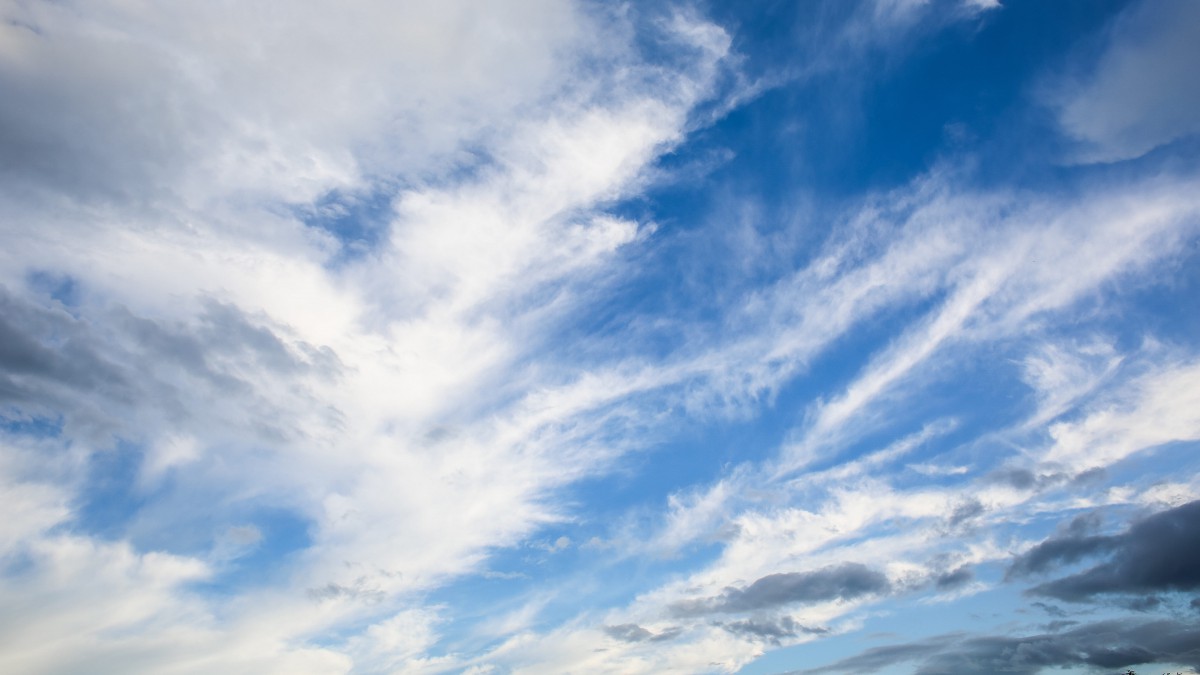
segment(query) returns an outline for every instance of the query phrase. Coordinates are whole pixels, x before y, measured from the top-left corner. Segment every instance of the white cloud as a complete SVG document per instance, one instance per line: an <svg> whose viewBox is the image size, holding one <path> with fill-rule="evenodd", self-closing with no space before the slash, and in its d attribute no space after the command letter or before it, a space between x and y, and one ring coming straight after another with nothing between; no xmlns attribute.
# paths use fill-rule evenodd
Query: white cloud
<svg viewBox="0 0 1200 675"><path fill-rule="evenodd" d="M1200 364L1196 363L1170 364L1129 383L1126 389L1113 396L1116 400L1098 403L1080 419L1055 423L1048 429L1055 443L1046 456L1047 461L1062 463L1077 472L1113 464L1136 452L1147 450L1172 441L1191 441L1200 439Z"/></svg>
<svg viewBox="0 0 1200 675"><path fill-rule="evenodd" d="M605 467L628 446L599 441L605 408L623 396L573 372L522 372L519 363L548 311L569 312L568 290L591 280L595 266L650 227L604 213L605 205L639 190L648 164L682 138L693 108L711 96L730 42L722 29L681 13L663 21L651 39L681 56L675 69L642 62L627 15L568 2L531 2L482 7L476 4L305 3L277 13L261 5L2 4L0 85L12 94L1 102L5 218L0 266L5 306L32 363L68 339L67 358L20 380L19 413L64 419L61 439L83 462L67 485L27 480L6 464L7 504L20 514L4 541L10 548L77 551L80 562L64 572L61 557L35 555L23 588L4 586L7 607L42 601L46 616L28 622L29 643L0 657L5 668L47 672L103 658L123 672L305 672L440 667L422 654L436 641L437 613L411 608L418 592L478 568L493 547L511 545L564 514L548 499L555 489ZM45 535L48 528L79 515L68 507L88 485L87 458L119 439L145 450L135 495L144 505L113 543ZM292 214L332 191L350 195L394 191L381 242L347 264L333 265L340 243ZM278 547L270 529L253 521L259 507L281 509L308 526L308 543L266 583L230 599L188 591L188 583L220 577L251 549ZM25 285L31 271L69 277L81 292L69 308ZM360 625L370 627L346 643L316 650L304 643ZM90 608L78 631L54 603L69 597ZM131 629L116 616L155 623L136 644L109 634ZM141 551L147 542L200 550L189 556ZM81 590L88 565L112 569Z"/></svg>
<svg viewBox="0 0 1200 675"><path fill-rule="evenodd" d="M1122 362L1122 358L1110 344L1098 341L1093 343L1047 344L1039 351L1026 358L1023 363L1024 377L1037 394L1039 406L1038 411L1029 421L1029 426L1040 426L1067 411L1099 386L1112 375Z"/></svg>
<svg viewBox="0 0 1200 675"><path fill-rule="evenodd" d="M2 105L7 128L26 132L6 142L24 157L39 156L44 179L61 181L67 171L77 187L124 191L147 187L170 191L199 205L209 198L225 200L229 193L264 194L300 203L331 187L352 187L361 176L432 170L493 123L530 104L567 74L558 63L598 46L584 44L600 33L584 29L596 21L572 3L532 0L497 8L458 2L396 5L370 2L335 4L317 0L292 5L285 13L257 3L224 8L193 2L158 7L109 2L67 6L5 2L3 74L8 91L21 92ZM75 126L81 133L61 136Z"/></svg>
<svg viewBox="0 0 1200 675"><path fill-rule="evenodd" d="M1200 132L1200 119L1195 112L1200 106L1200 92L1194 85L1194 65L1200 58L1200 46L1195 39L1194 27L1200 20L1200 7L1188 0L1141 1L1118 17L1108 31L1107 42L1098 61L1085 77L1056 83L1054 93L1047 95L1058 113L1063 130L1082 144L1075 160L1083 162L1110 162L1138 157L1162 145Z"/></svg>

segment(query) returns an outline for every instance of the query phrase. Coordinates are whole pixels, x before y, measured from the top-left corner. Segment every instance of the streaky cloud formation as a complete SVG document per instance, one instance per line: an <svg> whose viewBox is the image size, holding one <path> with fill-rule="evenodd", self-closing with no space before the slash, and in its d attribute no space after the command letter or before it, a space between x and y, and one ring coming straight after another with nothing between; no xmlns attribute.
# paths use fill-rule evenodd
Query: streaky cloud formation
<svg viewBox="0 0 1200 675"><path fill-rule="evenodd" d="M49 673L891 673L1196 672L1200 482L1200 117L1195 84L1197 5L1145 0L821 0L805 3L603 3L586 0L235 3L0 2L0 507L0 672Z"/></svg>

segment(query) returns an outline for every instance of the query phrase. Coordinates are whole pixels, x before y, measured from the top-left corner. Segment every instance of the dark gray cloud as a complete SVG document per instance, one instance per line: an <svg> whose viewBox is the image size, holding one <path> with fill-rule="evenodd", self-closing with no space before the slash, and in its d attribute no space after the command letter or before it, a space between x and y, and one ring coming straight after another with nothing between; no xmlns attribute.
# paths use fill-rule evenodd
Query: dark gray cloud
<svg viewBox="0 0 1200 675"><path fill-rule="evenodd" d="M1071 482L1077 486L1097 485L1107 479L1108 475L1107 469L1103 467L1095 467L1084 471L1072 477Z"/></svg>
<svg viewBox="0 0 1200 675"><path fill-rule="evenodd" d="M605 626L603 630L609 636L622 641L629 642L638 642L650 639L654 634L650 631L639 625L630 623L631 624L624 624Z"/></svg>
<svg viewBox="0 0 1200 675"><path fill-rule="evenodd" d="M0 416L18 419L42 418L60 421L67 437L87 439L100 445L115 437L138 439L143 432L201 424L207 432L206 411L226 410L235 414L222 414L223 428L232 428L231 420L243 420L241 430L272 439L286 435L276 403L262 397L260 385L263 380L285 383L289 396L303 397L308 377L331 379L339 376L341 366L333 352L284 338L283 330L216 301L204 303L200 315L192 322L167 322L144 319L123 308L93 308L89 314L69 311L52 299L15 293L0 286Z"/></svg>
<svg viewBox="0 0 1200 675"><path fill-rule="evenodd" d="M1163 605L1163 599L1157 596L1151 595L1149 596L1140 596L1127 599L1120 602L1120 606L1135 611L1146 612L1158 609Z"/></svg>
<svg viewBox="0 0 1200 675"><path fill-rule="evenodd" d="M960 633L940 636L913 643L878 647L826 666L796 673L868 673L906 662L917 662L912 671L918 675L959 675L963 673L1007 673L1015 675L1034 675L1048 668L1079 666L1115 669L1150 663L1176 663L1195 667L1200 665L1200 626L1172 621L1139 622L1130 620L1098 622L1063 631L1019 637L1009 636L969 636Z"/></svg>
<svg viewBox="0 0 1200 675"><path fill-rule="evenodd" d="M1028 469L1013 468L999 469L988 476L994 482L1008 485L1018 489L1031 489L1037 485L1038 481L1038 476Z"/></svg>
<svg viewBox="0 0 1200 675"><path fill-rule="evenodd" d="M1068 616L1068 613L1056 605L1053 605L1042 602L1035 602L1031 605L1045 611L1048 615L1059 618L1064 618Z"/></svg>
<svg viewBox="0 0 1200 675"><path fill-rule="evenodd" d="M44 418L59 420L78 429L94 430L106 426L102 409L133 404L137 398L137 388L125 368L104 353L103 345L87 322L78 319L59 307L38 305L22 299L0 286L0 416L19 419Z"/></svg>
<svg viewBox="0 0 1200 675"><path fill-rule="evenodd" d="M984 513L986 509L982 503L975 499L972 499L957 506L951 514L948 520L949 527L957 527L971 520Z"/></svg>
<svg viewBox="0 0 1200 675"><path fill-rule="evenodd" d="M1101 536L1067 536L1046 540L1016 558L1008 570L1006 578L1010 580L1048 571L1064 565L1076 563L1083 559L1113 550L1119 543L1117 537Z"/></svg>
<svg viewBox="0 0 1200 675"><path fill-rule="evenodd" d="M1116 538L1096 535L1102 524L1101 514L1097 511L1092 511L1077 516L1059 528L1058 533L1015 559L1006 574L1006 579L1010 580L1048 571L1065 564L1073 564L1085 558L1107 552L1118 545Z"/></svg>
<svg viewBox="0 0 1200 675"><path fill-rule="evenodd" d="M675 605L677 614L690 616L713 613L731 613L760 610L796 603L812 603L840 599L851 599L865 595L887 592L891 588L886 576L859 563L846 563L809 572L779 573L763 577L743 589L728 588L718 597L683 602Z"/></svg>
<svg viewBox="0 0 1200 675"><path fill-rule="evenodd" d="M1195 590L1200 587L1200 500L1149 516L1134 524L1124 533L1112 536L1067 536L1049 539L1017 559L1010 570L1010 575L1018 576L1030 572L1040 572L1059 564L1076 562L1089 555L1107 554L1107 560L1081 572L1038 585L1029 593L1074 602L1087 601L1101 595L1135 593L1145 597L1159 592Z"/></svg>
<svg viewBox="0 0 1200 675"><path fill-rule="evenodd" d="M1077 516L1070 521L1063 529L1064 534L1077 537L1090 535L1098 532L1103 523L1103 519L1098 511L1091 511Z"/></svg>
<svg viewBox="0 0 1200 675"><path fill-rule="evenodd" d="M972 570L966 566L962 566L958 568L940 575L935 580L935 584L938 590L953 590L961 587L970 582L974 577Z"/></svg>
<svg viewBox="0 0 1200 675"><path fill-rule="evenodd" d="M79 486L71 503L71 528L105 538L123 538L143 548L191 554L209 547L215 523L236 509L248 509L256 501L213 497L227 484L229 471L258 466L262 456L244 452L247 447L279 447L279 440L301 439L314 425L340 426L339 411L319 402L313 391L316 384L340 377L341 366L333 353L290 339L287 328L216 302L202 303L198 316L186 321L148 320L123 307L67 306L33 289L24 293L0 286L0 421L7 433L59 437L58 447L77 446L94 450L85 460L64 464L62 481ZM170 490L147 490L173 470L169 442L174 438L197 439L194 450L216 460L189 466L188 480L175 482ZM270 476L258 480L259 490L270 491Z"/></svg>
<svg viewBox="0 0 1200 675"><path fill-rule="evenodd" d="M90 339L87 325L60 308L40 306L21 300L0 286L0 374L19 382L34 381L55 382L64 386L94 388L104 383L123 384L116 366L99 355Z"/></svg>
<svg viewBox="0 0 1200 675"><path fill-rule="evenodd" d="M1036 473L1026 468L1006 467L991 472L986 478L990 482L1010 486L1020 490L1031 490L1040 491L1072 479L1072 477L1062 472Z"/></svg>
<svg viewBox="0 0 1200 675"><path fill-rule="evenodd" d="M777 646L782 640L804 634L818 635L828 633L829 628L808 626L800 623L790 616L784 616L777 619L756 619L719 623L715 624L734 634L745 636L766 641Z"/></svg>
<svg viewBox="0 0 1200 675"><path fill-rule="evenodd" d="M603 627L604 632L611 637L626 642L659 642L669 640L678 636L683 630L678 627L671 627L655 633L637 624L630 623Z"/></svg>

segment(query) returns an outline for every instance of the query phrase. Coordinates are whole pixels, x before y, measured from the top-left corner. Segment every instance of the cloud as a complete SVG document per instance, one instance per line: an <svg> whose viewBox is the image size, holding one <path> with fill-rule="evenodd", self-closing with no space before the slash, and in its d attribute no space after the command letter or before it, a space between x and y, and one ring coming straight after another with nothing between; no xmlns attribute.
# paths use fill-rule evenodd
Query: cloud
<svg viewBox="0 0 1200 675"><path fill-rule="evenodd" d="M1077 561L1086 555L1107 554L1109 559L1083 571L1035 586L1028 593L1074 602L1094 600L1099 596L1134 593L1141 594L1175 591L1189 591L1200 588L1200 501L1193 502L1155 514L1135 523L1124 533L1108 537L1069 537L1047 540L1016 560L1011 569L1023 573L1042 571L1053 566Z"/></svg>
<svg viewBox="0 0 1200 675"><path fill-rule="evenodd" d="M1191 84L1193 77L1191 65L1200 59L1200 51L1191 29L1200 19L1200 9L1190 0L1141 1L1129 8L1112 23L1100 57L1087 75L1074 82L1058 85L1062 88L1051 97L1063 130L1083 146L1076 159L1086 162L1110 162L1138 157L1159 146L1200 132L1200 122L1194 112L1200 104L1200 94Z"/></svg>
<svg viewBox="0 0 1200 675"><path fill-rule="evenodd" d="M1038 426L1064 413L1111 377L1122 362L1122 358L1111 345L1099 340L1091 342L1061 344L1047 343L1038 351L1028 356L1023 363L1023 377L1037 394L1039 412L1030 418L1028 423L1031 427Z"/></svg>
<svg viewBox="0 0 1200 675"><path fill-rule="evenodd" d="M1055 605L1051 605L1043 602L1035 602L1030 605L1037 608L1038 608L1045 612L1052 617L1063 618L1069 616L1063 609Z"/></svg>
<svg viewBox="0 0 1200 675"><path fill-rule="evenodd" d="M656 633L636 624L618 624L620 625L605 626L603 630L609 636L625 642L659 642L672 639L678 636L683 630L678 627L669 627Z"/></svg>
<svg viewBox="0 0 1200 675"><path fill-rule="evenodd" d="M986 512L986 508L982 503L975 499L971 499L957 506L949 516L948 523L950 527L957 527L966 523Z"/></svg>
<svg viewBox="0 0 1200 675"><path fill-rule="evenodd" d="M1046 454L1046 460L1080 473L1110 465L1138 452L1174 441L1186 441L1200 438L1200 386L1196 385L1200 370L1200 362L1185 361L1162 365L1154 371L1143 374L1088 406L1086 415L1078 419L1058 421L1048 428L1055 444Z"/></svg>
<svg viewBox="0 0 1200 675"><path fill-rule="evenodd" d="M683 602L676 605L676 612L684 616L714 613L732 613L753 611L793 604L809 604L834 600L851 600L862 596L886 593L891 587L886 576L859 563L846 563L813 571L772 574L759 579L743 589L731 588L716 598Z"/></svg>
<svg viewBox="0 0 1200 675"><path fill-rule="evenodd" d="M636 624L619 624L621 625L605 626L604 631L610 636L620 640L631 642L636 642L649 639L653 636L652 632Z"/></svg>
<svg viewBox="0 0 1200 675"><path fill-rule="evenodd" d="M1118 545L1116 538L1103 536L1090 536L1086 537L1069 537L1053 539L1042 542L1016 559L1008 571L1008 577L1014 578L1043 572L1061 565L1071 564L1085 558L1110 551Z"/></svg>
<svg viewBox="0 0 1200 675"><path fill-rule="evenodd" d="M721 627L730 632L777 645L783 640L801 635L821 635L829 632L828 628L808 626L797 622L793 617L785 615L774 620L758 619L751 619L720 623Z"/></svg>
<svg viewBox="0 0 1200 675"><path fill-rule="evenodd" d="M1084 666L1112 669L1151 663L1175 663L1197 666L1194 644L1200 637L1200 627L1183 622L1127 620L1091 623L1066 631L1024 636L974 636L960 633L932 638L914 643L873 648L860 654L823 667L804 670L796 673L875 672L901 662L917 661L912 671L921 675L947 675L964 672L999 672L1034 675L1046 668Z"/></svg>
<svg viewBox="0 0 1200 675"><path fill-rule="evenodd" d="M59 306L44 306L37 299L0 286L0 332L6 345L0 353L0 401L22 414L61 420L65 437L103 447L118 437L133 441L151 437L165 428L215 438L203 418L219 414L224 421L224 438L273 440L303 432L304 424L279 425L287 410L307 409L314 423L337 424L339 414L335 408L321 411L311 404L312 389L320 383L337 382L343 366L331 350L309 344L262 317L253 317L235 307L209 299L202 301L200 313L188 321L157 320L140 316L123 307L77 309L72 313ZM278 388L259 386L264 382L278 382Z"/></svg>
<svg viewBox="0 0 1200 675"><path fill-rule="evenodd" d="M135 199L139 190L152 190L160 200L169 195L193 202L221 198L227 191L278 196L302 204L331 189L352 188L373 177L433 170L454 164L453 154L484 133L489 122L507 118L565 75L561 59L572 60L589 37L589 18L574 4L538 0L516 3L505 12L477 8L465 3L396 7L370 1L337 8L318 0L298 4L285 16L247 6L221 13L202 3L180 3L168 8L132 8L113 1L70 7L5 2L0 81L12 94L0 106L2 172L7 178L81 196ZM496 27L521 27L522 40Z"/></svg>
<svg viewBox="0 0 1200 675"><path fill-rule="evenodd" d="M935 580L935 584L938 590L955 590L971 582L974 578L974 573L968 566L963 566L937 576Z"/></svg>

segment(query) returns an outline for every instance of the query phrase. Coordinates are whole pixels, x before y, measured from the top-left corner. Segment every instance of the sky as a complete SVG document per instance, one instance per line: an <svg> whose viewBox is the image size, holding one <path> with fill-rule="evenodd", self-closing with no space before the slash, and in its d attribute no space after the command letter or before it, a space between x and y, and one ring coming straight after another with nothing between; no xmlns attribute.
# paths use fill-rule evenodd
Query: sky
<svg viewBox="0 0 1200 675"><path fill-rule="evenodd" d="M737 673L741 675L1194 672L1200 667L1200 81L1200 3L1189 0L468 1L298 0L0 0L0 531L0 672L32 674L592 674Z"/></svg>

